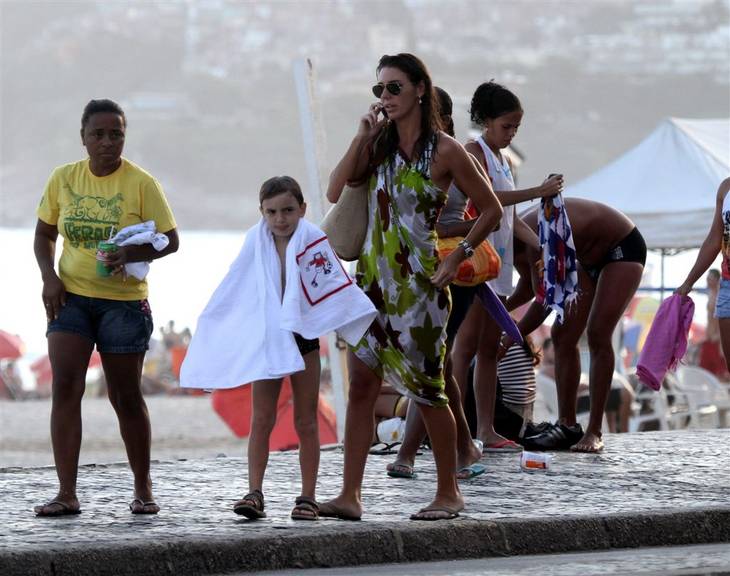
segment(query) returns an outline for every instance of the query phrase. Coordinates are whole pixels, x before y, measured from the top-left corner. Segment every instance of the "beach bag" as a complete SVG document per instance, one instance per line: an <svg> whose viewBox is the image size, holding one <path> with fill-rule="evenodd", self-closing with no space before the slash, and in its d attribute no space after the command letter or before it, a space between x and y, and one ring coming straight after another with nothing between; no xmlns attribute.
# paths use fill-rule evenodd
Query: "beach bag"
<svg viewBox="0 0 730 576"><path fill-rule="evenodd" d="M452 283L461 286L475 286L497 277L501 268L501 259L491 244L486 240L474 248L474 255L462 261L458 268L456 276ZM456 248L463 237L438 238L438 249L440 261L444 259Z"/></svg>
<svg viewBox="0 0 730 576"><path fill-rule="evenodd" d="M346 184L336 204L330 208L322 221L320 226L327 236L331 246L342 260L349 261L357 260L361 254L368 227L368 180L360 185L352 187Z"/></svg>

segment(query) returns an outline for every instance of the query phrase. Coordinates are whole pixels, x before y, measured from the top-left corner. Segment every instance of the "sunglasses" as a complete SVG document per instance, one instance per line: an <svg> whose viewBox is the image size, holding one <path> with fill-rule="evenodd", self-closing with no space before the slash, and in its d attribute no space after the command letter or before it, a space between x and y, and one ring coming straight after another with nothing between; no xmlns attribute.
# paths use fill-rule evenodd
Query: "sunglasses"
<svg viewBox="0 0 730 576"><path fill-rule="evenodd" d="M372 91L376 98L380 98L385 90L386 90L392 95L396 96L400 94L403 86L400 82L393 81L385 84L380 83L373 86Z"/></svg>

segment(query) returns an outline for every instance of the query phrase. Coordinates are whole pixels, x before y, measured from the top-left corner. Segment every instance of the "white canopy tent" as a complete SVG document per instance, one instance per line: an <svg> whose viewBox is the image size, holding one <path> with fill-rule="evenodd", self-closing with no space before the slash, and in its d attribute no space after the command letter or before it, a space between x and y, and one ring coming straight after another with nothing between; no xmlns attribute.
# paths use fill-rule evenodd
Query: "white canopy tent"
<svg viewBox="0 0 730 576"><path fill-rule="evenodd" d="M716 191L721 181L730 175L730 119L689 119L667 118L645 140L610 164L565 190L565 196L577 196L605 203L622 211L633 220L646 240L649 249L661 250L662 254L699 247L707 234L714 213Z"/></svg>

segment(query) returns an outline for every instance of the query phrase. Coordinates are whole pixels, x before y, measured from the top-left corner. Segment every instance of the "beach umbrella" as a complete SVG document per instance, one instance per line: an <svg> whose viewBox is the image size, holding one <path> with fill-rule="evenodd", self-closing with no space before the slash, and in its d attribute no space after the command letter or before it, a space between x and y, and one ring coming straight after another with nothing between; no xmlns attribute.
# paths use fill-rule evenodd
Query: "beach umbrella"
<svg viewBox="0 0 730 576"><path fill-rule="evenodd" d="M23 355L25 347L19 336L11 334L0 329L0 359L16 359Z"/></svg>
<svg viewBox="0 0 730 576"><path fill-rule="evenodd" d="M238 437L247 437L250 432L251 408L251 385L245 385L237 388L215 390L212 394L212 404L215 411L234 433ZM270 437L269 445L270 451L296 449L299 443L294 425L293 410L293 397L289 378L285 377L283 381L280 395L277 406L277 421ZM318 418L320 441L321 445L331 444L337 442L335 414L331 406L320 396L318 406Z"/></svg>

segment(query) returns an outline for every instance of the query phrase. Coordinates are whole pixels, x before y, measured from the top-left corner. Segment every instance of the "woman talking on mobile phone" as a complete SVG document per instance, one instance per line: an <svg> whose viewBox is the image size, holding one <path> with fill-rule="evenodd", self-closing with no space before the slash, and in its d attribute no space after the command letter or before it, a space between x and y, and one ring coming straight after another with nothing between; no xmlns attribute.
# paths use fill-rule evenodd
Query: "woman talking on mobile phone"
<svg viewBox="0 0 730 576"><path fill-rule="evenodd" d="M378 315L360 343L348 352L350 387L345 438L345 458L342 492L333 500L321 505L320 515L356 520L362 516L361 488L366 458L373 434L373 408L383 379L417 402L431 440L437 467L437 492L431 503L410 518L418 521L456 518L464 505L456 480L456 433L454 419L444 392L444 355L450 296L447 287L455 276L459 263L473 254L473 247L483 241L502 215L501 206L461 145L442 131L438 105L429 74L424 64L410 53L382 57L377 68L377 83L372 90L378 100L360 120L356 137L330 176L327 198L336 203L346 182L368 182L369 205L368 230L357 268L356 280L378 309ZM452 181L475 203L481 214L460 246L439 263L437 248L436 221Z"/></svg>

